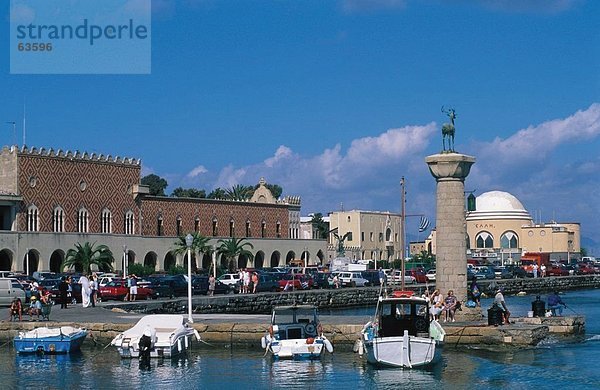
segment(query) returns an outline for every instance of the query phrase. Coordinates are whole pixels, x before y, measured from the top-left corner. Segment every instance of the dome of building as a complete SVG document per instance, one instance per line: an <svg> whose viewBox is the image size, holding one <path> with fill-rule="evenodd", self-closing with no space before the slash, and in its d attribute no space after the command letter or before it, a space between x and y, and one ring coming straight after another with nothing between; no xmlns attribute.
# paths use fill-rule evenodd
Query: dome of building
<svg viewBox="0 0 600 390"><path fill-rule="evenodd" d="M521 219L530 221L531 217L522 204L517 198L508 192L498 191L490 191L479 195L476 199L476 210L467 213L467 220L509 219Z"/></svg>

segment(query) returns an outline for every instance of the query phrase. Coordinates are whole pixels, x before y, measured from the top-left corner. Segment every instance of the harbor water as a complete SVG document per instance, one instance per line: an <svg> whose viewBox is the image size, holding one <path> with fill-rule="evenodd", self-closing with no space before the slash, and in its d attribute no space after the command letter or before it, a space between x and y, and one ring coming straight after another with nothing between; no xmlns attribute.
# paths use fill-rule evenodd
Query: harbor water
<svg viewBox="0 0 600 390"><path fill-rule="evenodd" d="M171 360L153 360L148 367L141 366L137 360L122 360L112 347L86 345L80 354L60 356L18 356L9 344L2 346L3 352L0 356L0 381L2 389L48 388L53 389L251 389L288 389L292 388L313 389L427 389L436 388L459 389L551 389L583 389L600 388L600 371L596 363L600 358L600 289L568 292L561 296L568 306L563 314L580 314L586 316L586 334L580 337L553 337L536 347L518 350L500 348L496 351L457 348L453 345L445 344L442 354L442 361L427 370L376 369L367 364L365 358L351 352L326 353L321 361L276 361L264 355L258 339L255 349L198 344L184 357ZM526 316L534 296L507 297L507 303L514 316ZM333 313L323 313L322 322L327 322L327 315L370 315L375 308L365 308ZM491 305L491 299L483 299L481 305L485 309Z"/></svg>

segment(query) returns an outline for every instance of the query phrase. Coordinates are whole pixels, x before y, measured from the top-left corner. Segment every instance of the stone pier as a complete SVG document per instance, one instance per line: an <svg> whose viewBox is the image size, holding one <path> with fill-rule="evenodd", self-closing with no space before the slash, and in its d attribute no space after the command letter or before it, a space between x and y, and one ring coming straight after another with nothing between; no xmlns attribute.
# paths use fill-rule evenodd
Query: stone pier
<svg viewBox="0 0 600 390"><path fill-rule="evenodd" d="M425 160L429 167L431 173L437 182L437 191L436 200L437 204L436 221L436 286L445 295L449 290L453 290L458 299L463 302L466 300L467 286L466 234L465 209L464 181L476 159L473 157L453 152L448 152L429 156Z"/></svg>

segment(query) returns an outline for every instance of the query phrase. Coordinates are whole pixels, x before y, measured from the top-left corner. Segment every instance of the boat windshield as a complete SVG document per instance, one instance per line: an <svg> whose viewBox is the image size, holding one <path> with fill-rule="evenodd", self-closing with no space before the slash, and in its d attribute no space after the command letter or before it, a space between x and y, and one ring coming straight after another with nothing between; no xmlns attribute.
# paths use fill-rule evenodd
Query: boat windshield
<svg viewBox="0 0 600 390"><path fill-rule="evenodd" d="M303 323L316 322L316 309L312 308L287 308L285 309L275 310L273 320L273 324L280 324Z"/></svg>

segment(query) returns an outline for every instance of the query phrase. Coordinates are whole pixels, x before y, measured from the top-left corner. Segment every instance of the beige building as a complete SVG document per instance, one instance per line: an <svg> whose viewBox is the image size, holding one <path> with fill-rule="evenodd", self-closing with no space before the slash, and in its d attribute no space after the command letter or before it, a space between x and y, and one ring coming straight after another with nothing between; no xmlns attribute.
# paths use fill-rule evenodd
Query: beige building
<svg viewBox="0 0 600 390"><path fill-rule="evenodd" d="M329 214L330 231L328 253L328 258L335 258L339 242L335 235L341 238L348 234L342 245L346 256L354 259L377 260L393 260L401 258L402 237L401 218L400 214L385 212L353 210L334 212Z"/></svg>
<svg viewBox="0 0 600 390"><path fill-rule="evenodd" d="M475 209L466 213L467 234L467 258L494 261L504 264L517 263L524 252L539 252L550 253L550 258L558 260L571 260L579 257L580 247L580 224L575 222L561 223L554 221L547 223L535 223L520 201L510 193L499 191L491 191L482 194L476 198ZM434 229L426 241L426 247L435 255L435 239L436 233Z"/></svg>

